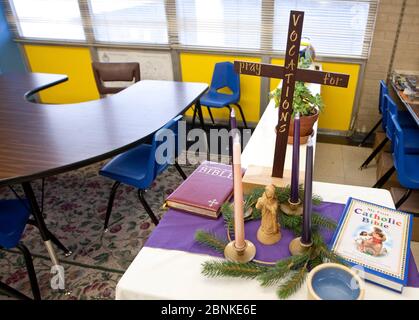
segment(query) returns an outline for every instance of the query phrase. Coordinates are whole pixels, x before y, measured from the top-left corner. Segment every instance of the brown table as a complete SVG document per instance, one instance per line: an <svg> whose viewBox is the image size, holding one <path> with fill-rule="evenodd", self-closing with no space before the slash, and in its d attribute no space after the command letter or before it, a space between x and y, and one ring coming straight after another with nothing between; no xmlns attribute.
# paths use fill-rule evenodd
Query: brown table
<svg viewBox="0 0 419 320"><path fill-rule="evenodd" d="M391 86L390 87L392 88L393 96L397 96L398 105L400 105L404 107L409 112L416 123L419 127L419 102L410 100L403 92L397 89L393 82L391 82Z"/></svg>
<svg viewBox="0 0 419 320"><path fill-rule="evenodd" d="M112 96L103 99L73 104L52 105L29 102L28 98L36 92L68 80L66 76L40 73L30 73L26 74L5 74L0 76L0 186L20 183L30 204L33 215L54 265L59 263L50 242L56 240L47 229L30 183L34 179L42 178L82 167L106 159L140 144L149 136L179 114L183 114L208 88L208 84L167 81L143 80ZM199 107L200 120L203 125L202 112Z"/></svg>

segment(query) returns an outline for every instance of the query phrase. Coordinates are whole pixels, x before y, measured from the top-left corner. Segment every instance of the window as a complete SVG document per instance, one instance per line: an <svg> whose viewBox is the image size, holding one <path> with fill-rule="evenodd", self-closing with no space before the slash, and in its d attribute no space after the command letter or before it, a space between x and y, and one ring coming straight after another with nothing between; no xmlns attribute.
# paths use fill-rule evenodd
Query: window
<svg viewBox="0 0 419 320"><path fill-rule="evenodd" d="M15 15L15 22L18 32L21 37L32 38L57 39L78 40L85 39L78 2L77 0L14 0L10 2Z"/></svg>
<svg viewBox="0 0 419 320"><path fill-rule="evenodd" d="M91 17L94 34L95 39L102 42L137 43L150 43L161 44L168 43L168 38L166 17L164 0L120 0L116 1L104 0L90 0Z"/></svg>
<svg viewBox="0 0 419 320"><path fill-rule="evenodd" d="M274 27L273 40L273 49L279 51L285 51L288 23L289 11L294 10L305 11L302 37L308 38L313 45L318 55L367 57L372 34L375 15L376 3L370 11L370 6L376 1L369 1L315 0L290 0L286 1L275 1Z"/></svg>
<svg viewBox="0 0 419 320"><path fill-rule="evenodd" d="M83 41L132 45L151 44L161 44L174 45L184 49L244 51L255 53L283 53L285 49L290 10L299 10L305 12L302 38L308 38L320 56L367 58L369 53L378 2L378 0L120 0L116 1L108 0L2 0L10 3L10 9L7 13L11 26L21 38L28 38Z"/></svg>
<svg viewBox="0 0 419 320"><path fill-rule="evenodd" d="M179 41L181 45L190 46L213 47L245 49L258 49L260 44L261 6L261 0L249 0L245 1L235 0L176 0L177 5L176 8L178 25Z"/></svg>

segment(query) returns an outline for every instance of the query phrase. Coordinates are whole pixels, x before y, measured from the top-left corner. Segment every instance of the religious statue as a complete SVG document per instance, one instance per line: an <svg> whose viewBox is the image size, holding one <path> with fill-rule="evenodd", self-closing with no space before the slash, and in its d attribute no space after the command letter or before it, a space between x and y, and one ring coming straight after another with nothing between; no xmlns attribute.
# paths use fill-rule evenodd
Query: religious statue
<svg viewBox="0 0 419 320"><path fill-rule="evenodd" d="M275 194L275 187L272 183L271 185L267 185L263 194L258 200L256 204L256 208L260 210L262 215L261 221L261 225L258 230L257 235L257 239L262 243L266 245L271 245L276 243L281 239L280 226L277 215L278 209L278 205L277 200Z"/></svg>

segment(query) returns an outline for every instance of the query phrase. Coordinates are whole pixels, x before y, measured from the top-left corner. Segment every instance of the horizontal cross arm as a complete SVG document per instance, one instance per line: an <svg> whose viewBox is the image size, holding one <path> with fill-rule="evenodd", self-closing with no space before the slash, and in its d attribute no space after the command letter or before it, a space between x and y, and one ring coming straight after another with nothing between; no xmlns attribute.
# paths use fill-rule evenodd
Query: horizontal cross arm
<svg viewBox="0 0 419 320"><path fill-rule="evenodd" d="M242 74L259 76L264 77L283 79L284 77L285 69L284 67L270 64L258 63L251 62L245 61L234 61L234 68L237 73Z"/></svg>
<svg viewBox="0 0 419 320"><path fill-rule="evenodd" d="M350 76L347 74L328 72L320 71L305 69L297 69L296 74L296 80L309 83L314 83L324 85L339 87L347 88L348 86Z"/></svg>

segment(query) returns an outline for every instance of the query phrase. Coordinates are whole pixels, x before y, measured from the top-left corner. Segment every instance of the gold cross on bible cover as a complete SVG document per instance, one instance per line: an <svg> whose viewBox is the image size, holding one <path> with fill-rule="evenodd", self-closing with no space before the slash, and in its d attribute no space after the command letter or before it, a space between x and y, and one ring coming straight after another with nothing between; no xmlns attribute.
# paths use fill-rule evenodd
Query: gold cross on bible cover
<svg viewBox="0 0 419 320"><path fill-rule="evenodd" d="M292 110L295 82L298 81L347 88L349 80L349 75L345 74L326 72L304 69L298 69L299 52L304 15L303 11L291 11L290 16L284 67L270 64L266 64L243 61L234 61L235 71L241 74L283 79L280 103L278 114L278 130L276 140L274 160L273 163L272 176L282 178L283 174L287 143L288 132Z"/></svg>

